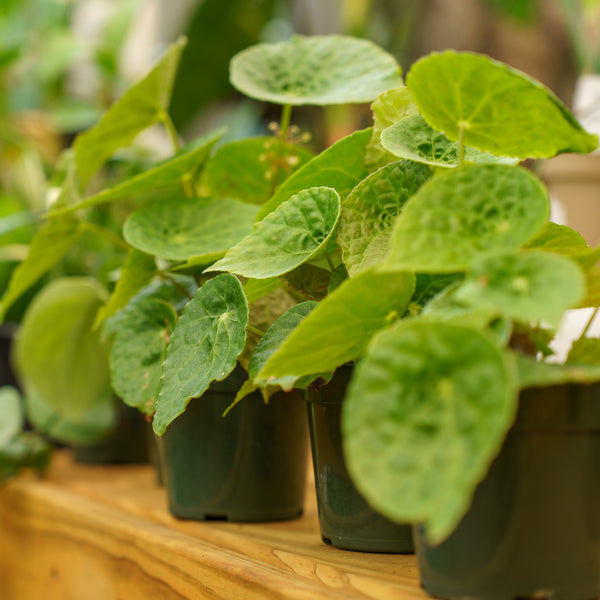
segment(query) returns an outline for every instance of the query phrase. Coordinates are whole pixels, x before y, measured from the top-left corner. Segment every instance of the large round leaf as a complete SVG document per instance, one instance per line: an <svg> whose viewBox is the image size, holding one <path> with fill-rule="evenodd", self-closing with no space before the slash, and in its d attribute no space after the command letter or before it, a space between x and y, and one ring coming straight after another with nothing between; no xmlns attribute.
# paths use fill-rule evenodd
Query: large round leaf
<svg viewBox="0 0 600 600"><path fill-rule="evenodd" d="M513 365L505 362L503 354L486 336L476 330L449 324L414 320L406 320L379 334L373 341L365 358L359 363L346 396L343 413L343 431L348 468L355 483L373 507L397 521L425 523L428 536L432 542L439 542L451 532L469 506L474 488L484 476L514 418L517 397Z"/></svg>
<svg viewBox="0 0 600 600"><path fill-rule="evenodd" d="M479 165L444 171L425 184L405 206L394 229L390 252L382 268L386 270L411 270L430 273L455 272L467 269L473 261L485 254L505 249L515 249L529 241L545 224L549 215L549 202L546 190L538 179L525 169L500 165Z"/></svg>
<svg viewBox="0 0 600 600"><path fill-rule="evenodd" d="M344 202L340 218L340 226L337 239L342 249L344 263L351 277L381 261L387 252L392 228L403 205L431 175L429 168L409 161L401 161L388 164L369 176L354 188Z"/></svg>
<svg viewBox="0 0 600 600"><path fill-rule="evenodd" d="M509 318L524 321L546 321L557 326L566 308L576 308L585 293L585 278L581 269L575 261L564 256L547 252L531 250L516 252L506 252L487 257L476 263L467 278L455 292L454 296L458 301L475 308L497 310Z"/></svg>
<svg viewBox="0 0 600 600"><path fill-rule="evenodd" d="M433 128L446 134L451 141L458 141L462 129L464 144L498 155L522 158L548 158L562 152L591 152L598 146L598 137L586 132L561 102L549 90L520 72L482 55L448 51L441 53L433 53L415 63L407 76L407 85L420 111Z"/></svg>
<svg viewBox="0 0 600 600"><path fill-rule="evenodd" d="M249 233L252 228L258 207L231 199L219 198L197 198L175 197L165 199L146 206L133 213L125 223L123 233L126 240L133 246L149 254L172 260L186 260L194 256L221 254Z"/></svg>
<svg viewBox="0 0 600 600"><path fill-rule="evenodd" d="M154 431L161 436L170 423L183 412L191 399L199 397L207 390L211 382L224 380L234 368L238 356L244 348L246 336L245 328L248 322L248 306L239 280L234 276L226 273L210 280L196 292L195 296L186 306L173 331L162 370L162 383L153 425Z"/></svg>
<svg viewBox="0 0 600 600"><path fill-rule="evenodd" d="M369 41L337 35L307 37L297 36L282 42L252 46L234 56L230 64L230 79L233 86L246 95L260 100L287 105L302 105L309 104L320 105L370 102L383 92L401 84L401 69L393 57Z"/></svg>
<svg viewBox="0 0 600 600"><path fill-rule="evenodd" d="M338 220L340 209L340 197L334 189L326 187L315 187L303 191L293 196L255 225L253 231L227 252L224 257L205 271L227 271L253 279L264 279L288 272L311 258L326 246Z"/></svg>
<svg viewBox="0 0 600 600"><path fill-rule="evenodd" d="M87 278L66 278L53 281L36 297L27 310L14 347L15 366L27 396L36 395L52 410L65 419L75 424L85 421L87 413L95 407L106 403L112 398L108 361L108 344L92 326L97 312L106 299L106 293L95 280Z"/></svg>

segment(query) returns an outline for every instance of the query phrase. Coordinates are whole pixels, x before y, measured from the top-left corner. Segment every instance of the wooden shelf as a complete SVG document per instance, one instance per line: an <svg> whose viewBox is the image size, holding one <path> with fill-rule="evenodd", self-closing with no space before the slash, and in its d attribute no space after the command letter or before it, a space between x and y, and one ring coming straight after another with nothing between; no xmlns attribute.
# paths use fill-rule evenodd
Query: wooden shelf
<svg viewBox="0 0 600 600"><path fill-rule="evenodd" d="M255 524L179 521L168 513L164 489L156 484L153 468L145 466L83 466L74 464L66 451L56 456L46 477L40 480L32 475L19 477L0 490L0 599L5 600L126 600L266 599L423 600L430 597L420 589L415 556L381 555L342 551L325 545L320 541L313 484L308 486L305 515L293 521Z"/></svg>

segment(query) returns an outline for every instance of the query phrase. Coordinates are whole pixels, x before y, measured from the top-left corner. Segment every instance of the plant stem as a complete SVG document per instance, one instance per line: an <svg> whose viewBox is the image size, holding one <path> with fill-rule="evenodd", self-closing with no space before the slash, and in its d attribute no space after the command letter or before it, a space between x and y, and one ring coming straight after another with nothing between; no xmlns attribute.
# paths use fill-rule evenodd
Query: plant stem
<svg viewBox="0 0 600 600"><path fill-rule="evenodd" d="M329 266L331 272L333 272L335 270L335 266L334 265L330 255L329 254L326 249L323 249L323 254L325 257Z"/></svg>
<svg viewBox="0 0 600 600"><path fill-rule="evenodd" d="M171 139L173 147L175 154L181 150L181 146L178 134L171 118L167 111L162 111L160 119L167 131Z"/></svg>
<svg viewBox="0 0 600 600"><path fill-rule="evenodd" d="M165 280L168 281L186 297L189 299L193 299L193 295L171 275L163 271L158 271L158 275Z"/></svg>
<svg viewBox="0 0 600 600"><path fill-rule="evenodd" d="M250 324L247 324L246 329L251 332L261 337L261 338L264 337L265 334L266 333L261 330L255 327Z"/></svg>
<svg viewBox="0 0 600 600"><path fill-rule="evenodd" d="M292 106L293 105L287 104L282 107L282 113L280 125L280 139L284 145L287 141L287 136L291 120Z"/></svg>
<svg viewBox="0 0 600 600"><path fill-rule="evenodd" d="M130 245L119 237L111 232L99 226L94 224L87 221L81 221L80 225L84 231L86 230L108 241L127 252L131 249Z"/></svg>
<svg viewBox="0 0 600 600"><path fill-rule="evenodd" d="M584 329L578 339L578 341L584 338L588 332L594 320L600 309L600 307L596 307L593 312Z"/></svg>
<svg viewBox="0 0 600 600"><path fill-rule="evenodd" d="M187 198L191 198L195 196L195 191L191 176L185 175L181 178L181 183L183 188L184 194Z"/></svg>
<svg viewBox="0 0 600 600"><path fill-rule="evenodd" d="M457 144L458 148L458 165L459 167L463 165L464 161L464 128L461 124L459 127L459 132Z"/></svg>

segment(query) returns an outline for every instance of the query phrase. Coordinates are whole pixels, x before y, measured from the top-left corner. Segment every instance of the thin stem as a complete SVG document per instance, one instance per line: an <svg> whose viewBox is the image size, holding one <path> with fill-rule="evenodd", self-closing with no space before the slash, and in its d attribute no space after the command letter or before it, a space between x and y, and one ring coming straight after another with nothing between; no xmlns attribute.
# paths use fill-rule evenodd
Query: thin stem
<svg viewBox="0 0 600 600"><path fill-rule="evenodd" d="M329 266L331 272L333 272L335 270L335 266L334 265L330 255L329 254L326 249L323 249L323 254L325 257Z"/></svg>
<svg viewBox="0 0 600 600"><path fill-rule="evenodd" d="M184 194L187 198L191 198L195 196L194 186L190 175L185 174L181 179L181 183L183 188Z"/></svg>
<svg viewBox="0 0 600 600"><path fill-rule="evenodd" d="M246 327L247 330L261 337L261 338L264 337L265 333L261 330L257 328L250 324L247 324Z"/></svg>
<svg viewBox="0 0 600 600"><path fill-rule="evenodd" d="M457 144L458 148L458 167L462 166L464 162L464 128L461 124L459 127L459 132Z"/></svg>
<svg viewBox="0 0 600 600"><path fill-rule="evenodd" d="M171 275L163 271L158 271L158 275L165 280L168 281L186 297L189 299L193 299L193 295Z"/></svg>
<svg viewBox="0 0 600 600"><path fill-rule="evenodd" d="M585 327L580 336L579 339L580 340L584 338L588 332L594 320L600 309L600 307L596 307L593 312Z"/></svg>
<svg viewBox="0 0 600 600"><path fill-rule="evenodd" d="M287 141L287 137L290 124L291 120L292 106L293 105L287 104L282 107L282 113L280 125L280 137L281 141L285 144Z"/></svg>
<svg viewBox="0 0 600 600"><path fill-rule="evenodd" d="M167 131L171 139L175 154L181 150L181 146L178 134L171 118L167 111L163 111L161 114L161 120Z"/></svg>
<svg viewBox="0 0 600 600"><path fill-rule="evenodd" d="M89 232L99 236L127 252L131 249L130 245L119 237L111 232L99 226L94 224L87 221L82 221L80 225L83 229L89 231Z"/></svg>

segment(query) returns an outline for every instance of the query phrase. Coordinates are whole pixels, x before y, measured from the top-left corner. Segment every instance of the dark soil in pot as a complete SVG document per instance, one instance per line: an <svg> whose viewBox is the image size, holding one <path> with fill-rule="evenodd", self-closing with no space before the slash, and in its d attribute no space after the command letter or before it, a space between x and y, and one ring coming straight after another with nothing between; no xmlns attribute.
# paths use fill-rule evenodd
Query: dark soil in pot
<svg viewBox="0 0 600 600"><path fill-rule="evenodd" d="M202 397L191 401L185 412L170 425L163 437L170 510L176 517L200 520L265 521L298 518L303 509L308 452L308 436L305 409L298 393L275 394L266 405L259 391L246 397L223 418L222 413L232 402L246 375L240 366L224 382L215 382Z"/></svg>
<svg viewBox="0 0 600 600"><path fill-rule="evenodd" d="M352 373L352 366L344 366L337 370L332 380L318 391L308 391L306 395L308 408L320 528L323 541L340 549L371 552L394 553L413 553L411 526L393 523L372 508L354 486L347 471L342 449L342 439L340 425L343 398Z"/></svg>
<svg viewBox="0 0 600 600"><path fill-rule="evenodd" d="M527 598L558 600L590 600L600 597L600 510L597 505L600 494L600 385L587 386L572 385L523 391L517 419L487 476L477 488L471 508L453 534L439 546L431 547L424 543L420 529L417 537L418 555L423 587L433 595L445 598L468 598L486 600L507 600Z"/></svg>

